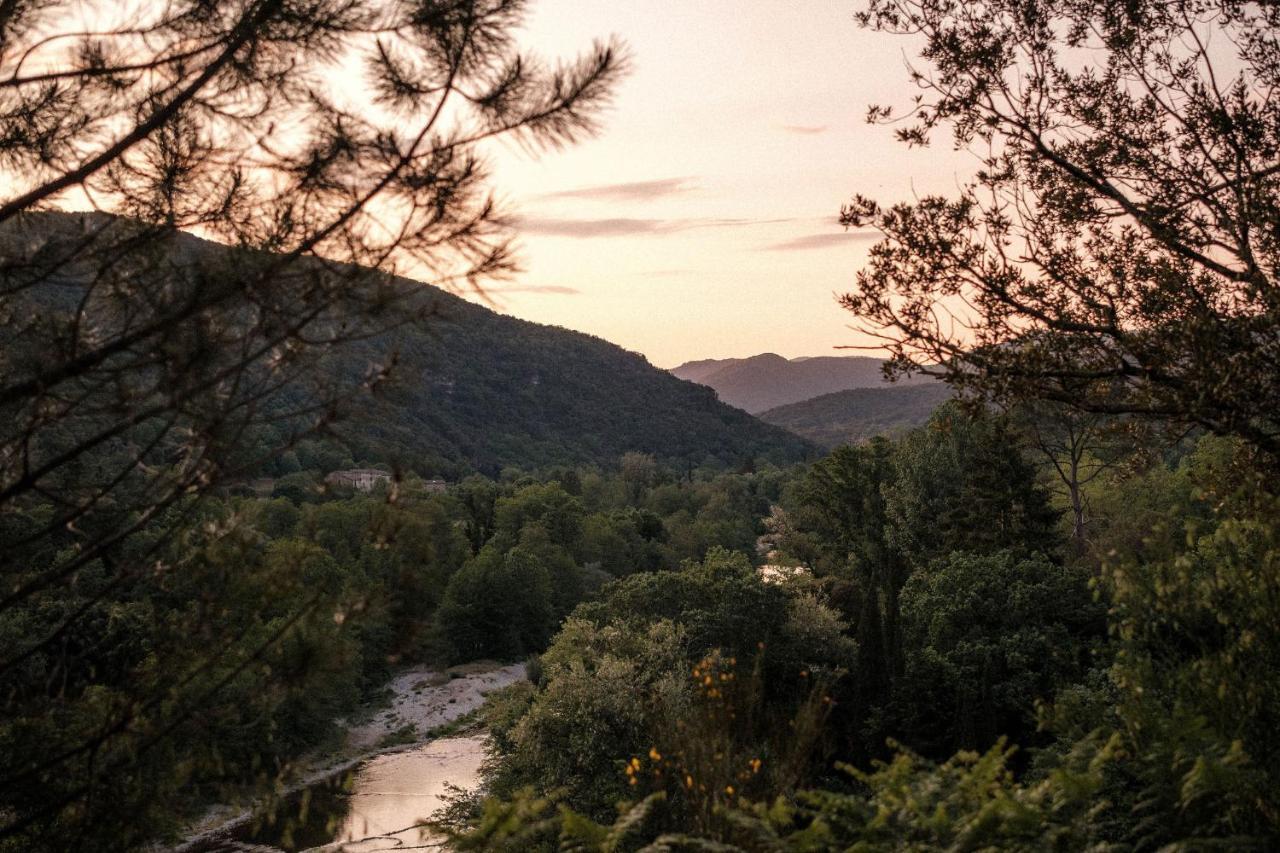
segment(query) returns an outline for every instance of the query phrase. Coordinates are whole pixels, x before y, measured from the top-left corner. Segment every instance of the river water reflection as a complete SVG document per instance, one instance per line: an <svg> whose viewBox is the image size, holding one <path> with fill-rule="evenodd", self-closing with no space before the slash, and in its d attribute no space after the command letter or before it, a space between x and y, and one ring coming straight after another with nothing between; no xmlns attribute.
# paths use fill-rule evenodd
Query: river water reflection
<svg viewBox="0 0 1280 853"><path fill-rule="evenodd" d="M442 805L447 784L467 788L477 784L485 746L484 734L440 739L414 749L375 757L359 766L349 781L349 793L341 780L316 785L281 809L281 818L273 825L243 826L222 842L221 850L312 850L357 853L429 846L432 839L425 836L419 825ZM298 821L299 812L305 811L305 820ZM307 801L305 810L300 809L304 795Z"/></svg>

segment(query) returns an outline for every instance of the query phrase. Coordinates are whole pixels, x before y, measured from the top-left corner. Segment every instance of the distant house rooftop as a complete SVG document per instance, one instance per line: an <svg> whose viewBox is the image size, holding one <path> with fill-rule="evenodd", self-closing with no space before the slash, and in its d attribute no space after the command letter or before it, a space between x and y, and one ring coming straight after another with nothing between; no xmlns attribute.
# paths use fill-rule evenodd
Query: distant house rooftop
<svg viewBox="0 0 1280 853"><path fill-rule="evenodd" d="M364 492L372 491L379 483L390 482L392 475L388 472L376 469L350 469L331 472L325 478L325 483L332 486L348 487Z"/></svg>
<svg viewBox="0 0 1280 853"><path fill-rule="evenodd" d="M378 469L360 468L334 471L325 476L325 483L331 486L355 489L364 492L372 491L378 484L390 482L394 476L389 472ZM433 495L447 492L448 482L439 478L432 478L419 481L410 481L410 487Z"/></svg>

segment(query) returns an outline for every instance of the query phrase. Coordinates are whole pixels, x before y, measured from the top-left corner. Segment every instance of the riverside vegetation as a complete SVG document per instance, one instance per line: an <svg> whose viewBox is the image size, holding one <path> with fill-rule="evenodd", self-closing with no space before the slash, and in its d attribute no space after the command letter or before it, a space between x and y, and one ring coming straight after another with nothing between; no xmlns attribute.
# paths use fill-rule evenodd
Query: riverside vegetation
<svg viewBox="0 0 1280 853"><path fill-rule="evenodd" d="M752 552L760 518L779 497L785 475L777 469L748 474L708 471L679 477L642 454L630 454L613 471L566 467L536 475L512 469L496 480L473 475L440 496L415 490L413 481L369 495L321 489L317 474L304 472L279 482L272 498L229 492L205 500L175 535L167 518L158 519L133 541L141 550L163 537L161 557L179 568L142 587L112 585L109 564L87 566L72 587L40 595L0 618L0 645L19 648L24 638L56 629L71 612L81 614L55 651L30 656L8 681L10 712L0 729L7 767L22 773L22 786L7 787L3 810L21 817L93 779L96 764L129 768L111 778L111 797L87 801L76 812L42 821L2 849L69 849L88 837L107 847L124 848L176 833L209 802L238 800L287 778L307 752L338 735L335 721L375 694L397 668L419 662L446 664L485 658L516 660L543 649L565 615L613 579L630 573L670 570L717 547ZM122 707L135 709L127 727L101 743L89 764L65 763L58 773L40 772L53 757L100 731ZM41 518L38 511L5 516L4 539L18 543ZM298 450L304 465L327 458L325 447L304 443ZM33 548L22 556L33 569L54 555ZM149 706L145 698L162 690L169 704ZM177 726L166 722L176 707L185 712Z"/></svg>

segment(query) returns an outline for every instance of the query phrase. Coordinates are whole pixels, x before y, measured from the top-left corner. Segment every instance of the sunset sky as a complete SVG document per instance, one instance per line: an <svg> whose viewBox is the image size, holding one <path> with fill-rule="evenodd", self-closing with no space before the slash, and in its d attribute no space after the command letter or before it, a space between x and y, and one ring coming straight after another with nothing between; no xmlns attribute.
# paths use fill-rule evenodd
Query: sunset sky
<svg viewBox="0 0 1280 853"><path fill-rule="evenodd" d="M494 154L497 190L520 217L519 242L525 272L494 292L500 308L516 316L593 333L644 355L664 368L695 358L743 356L771 350L789 357L837 354L837 345L866 343L847 328L851 318L835 304L835 294L848 290L872 240L869 234L846 235L835 221L840 205L858 191L886 202L954 188L976 164L970 155L953 152L945 137L932 150L909 150L893 140L891 128L867 125L862 118L870 102L907 106L913 93L904 68L911 41L861 30L853 20L854 4L832 0L781 3L776 0L629 0L625 3L534 0L527 42L545 56L571 57L596 38L617 35L630 47L632 67L597 138L565 150L531 157L511 146Z"/></svg>

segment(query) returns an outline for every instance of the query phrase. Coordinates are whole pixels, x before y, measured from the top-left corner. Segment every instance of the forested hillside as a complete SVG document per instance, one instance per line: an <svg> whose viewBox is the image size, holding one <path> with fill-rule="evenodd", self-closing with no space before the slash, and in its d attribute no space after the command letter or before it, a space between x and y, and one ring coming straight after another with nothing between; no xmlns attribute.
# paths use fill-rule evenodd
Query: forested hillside
<svg viewBox="0 0 1280 853"><path fill-rule="evenodd" d="M812 454L813 446L785 430L767 425L718 400L710 389L682 381L649 364L645 358L594 336L508 317L436 287L402 278L376 283L412 309L414 319L327 352L324 374L355 390L377 375L376 389L349 394L341 403L342 416L333 428L333 464L378 463L453 479L475 470L496 475L505 465L612 464L626 451L646 452L679 466L721 465L742 467L758 461L791 462ZM106 215L45 213L25 217L20 228L9 227L3 239L30 247L44 243L63 245L83 234L118 230ZM178 268L248 263L247 253L179 233L164 245L162 261ZM54 276L30 295L36 312L73 312L86 289L84 278L71 269ZM306 409L308 389L295 383L267 397L266 406L286 410ZM297 470L289 454L271 457L262 473L280 475ZM261 435L263 448L286 442L291 423L282 422ZM6 357L22 355L16 347Z"/></svg>
<svg viewBox="0 0 1280 853"><path fill-rule="evenodd" d="M862 388L838 392L767 410L759 414L760 419L789 430L829 449L845 444L852 444L879 435L893 435L925 423L934 409L951 396L950 387L940 383L914 385L896 385L880 388Z"/></svg>
<svg viewBox="0 0 1280 853"><path fill-rule="evenodd" d="M715 389L721 401L754 414L773 408L844 390L886 385L883 373L884 360L859 356L837 357L830 356L788 359L771 352L746 358L692 361L672 369L673 375ZM899 380L906 384L932 381L922 376Z"/></svg>
<svg viewBox="0 0 1280 853"><path fill-rule="evenodd" d="M356 412L344 434L351 437L354 455L449 472L469 467L492 473L504 466L614 462L625 451L648 452L675 464L740 466L756 459L780 462L796 461L811 452L809 444L784 430L761 422L718 400L710 389L682 381L649 364L644 357L592 336L511 318L435 290L439 314L422 327L403 330L369 346L369 361L391 348L400 353L399 373L385 395L364 412Z"/></svg>

